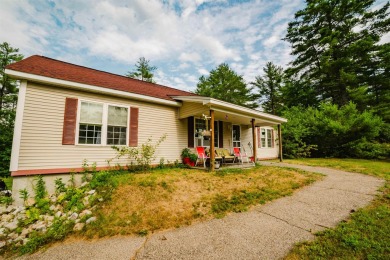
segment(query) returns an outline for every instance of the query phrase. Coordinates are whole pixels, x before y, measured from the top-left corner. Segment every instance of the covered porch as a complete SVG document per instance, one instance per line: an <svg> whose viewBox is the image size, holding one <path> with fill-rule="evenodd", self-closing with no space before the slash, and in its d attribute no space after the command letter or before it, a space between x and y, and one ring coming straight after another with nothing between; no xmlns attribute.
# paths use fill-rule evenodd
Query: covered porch
<svg viewBox="0 0 390 260"><path fill-rule="evenodd" d="M188 148L204 147L209 148L210 153L209 157L211 170L214 170L214 164L216 157L216 148L220 148L227 149L232 155L234 148L238 148L249 156L254 158L254 161L265 159L269 159L278 158L282 161L282 142L281 123L287 122L286 119L251 109L208 97L190 96L173 96L174 99L182 102L182 106L179 109L179 120L187 120L188 138Z"/></svg>

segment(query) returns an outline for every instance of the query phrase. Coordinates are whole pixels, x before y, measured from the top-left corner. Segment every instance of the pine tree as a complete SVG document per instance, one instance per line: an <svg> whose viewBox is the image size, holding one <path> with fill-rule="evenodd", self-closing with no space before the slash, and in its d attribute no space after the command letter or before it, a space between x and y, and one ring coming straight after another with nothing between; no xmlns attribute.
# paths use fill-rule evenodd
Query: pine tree
<svg viewBox="0 0 390 260"><path fill-rule="evenodd" d="M207 77L202 75L199 79L195 93L200 95L214 98L229 102L235 104L251 108L255 108L259 106L256 102L258 95L252 93L253 88L247 86L242 76L233 71L226 63L222 63L214 69L210 71L210 75Z"/></svg>
<svg viewBox="0 0 390 260"><path fill-rule="evenodd" d="M291 75L295 75L301 80L310 81L321 100L329 100L340 106L347 104L350 100L364 102L363 96L375 90L372 85L372 77L376 78L381 67L370 68L374 72L369 74L367 68L373 65L378 65L382 62L374 63L374 59L381 58L377 53L384 47L378 43L383 35L389 31L390 22L387 11L389 7L389 3L377 10L370 10L375 0L306 0L307 6L295 14L295 20L289 23L288 32L285 39L292 45L292 54L296 56L289 71Z"/></svg>
<svg viewBox="0 0 390 260"><path fill-rule="evenodd" d="M129 72L125 75L128 77L138 79L143 81L152 82L154 83L153 76L154 76L153 71L154 71L158 68L155 66L150 66L149 63L150 61L145 59L144 57L141 57L135 65L135 69L133 72Z"/></svg>
<svg viewBox="0 0 390 260"><path fill-rule="evenodd" d="M3 42L0 46L0 104L0 112L4 106L10 104L14 107L16 103L17 93L17 85L16 81L8 77L5 73L5 67L10 64L19 61L24 58L22 54L18 54L19 49L11 47L7 42Z"/></svg>
<svg viewBox="0 0 390 260"><path fill-rule="evenodd" d="M273 62L268 62L264 68L263 67L264 75L262 76L258 76L255 78L255 82L250 83L259 89L259 93L261 97L261 103L263 108L265 112L271 113L275 115L279 115L282 107L281 92L283 81L284 75L283 68L272 63Z"/></svg>

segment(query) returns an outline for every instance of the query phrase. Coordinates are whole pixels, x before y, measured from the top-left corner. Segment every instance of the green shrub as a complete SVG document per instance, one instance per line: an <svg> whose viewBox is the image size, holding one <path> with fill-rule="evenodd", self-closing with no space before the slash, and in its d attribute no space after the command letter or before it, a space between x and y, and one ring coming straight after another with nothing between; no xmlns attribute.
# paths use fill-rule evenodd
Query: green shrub
<svg viewBox="0 0 390 260"><path fill-rule="evenodd" d="M149 138L146 143L145 143L140 146L136 147L120 146L122 147L112 146L112 147L116 152L117 154L115 158L108 160L109 163L114 159L118 159L123 157L127 157L131 162L131 163L135 162L138 167L142 170L146 170L150 168L152 162L155 158L155 154L156 150L161 143L166 139L167 135L165 134L154 144L152 144L152 140L153 139Z"/></svg>
<svg viewBox="0 0 390 260"><path fill-rule="evenodd" d="M381 133L386 134L381 130L385 125L381 118L367 111L363 112L358 111L355 104L350 103L340 108L335 105L326 103L322 103L318 109L310 107L306 109L296 107L286 110L283 114L289 121L283 125L283 139L284 157L289 158L312 157L346 157L369 158L382 158L389 156L388 145L379 143Z"/></svg>
<svg viewBox="0 0 390 260"><path fill-rule="evenodd" d="M38 201L41 199L45 198L47 196L47 192L46 188L45 183L42 176L40 175L39 174L36 178L36 183L34 187L35 196L35 200Z"/></svg>

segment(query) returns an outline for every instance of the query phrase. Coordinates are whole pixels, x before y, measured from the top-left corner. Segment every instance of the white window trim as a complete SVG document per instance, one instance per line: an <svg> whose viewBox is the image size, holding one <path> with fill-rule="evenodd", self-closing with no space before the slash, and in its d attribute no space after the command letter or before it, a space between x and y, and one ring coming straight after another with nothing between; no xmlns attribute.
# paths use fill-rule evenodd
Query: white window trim
<svg viewBox="0 0 390 260"><path fill-rule="evenodd" d="M240 142L240 149L241 147L242 137L241 139L242 132L241 125L236 124L232 124L231 137L232 143L232 147L237 147L235 146L234 146L234 142ZM239 129L240 133L240 140L238 141L234 141L233 138L233 126L238 126L240 130Z"/></svg>
<svg viewBox="0 0 390 260"><path fill-rule="evenodd" d="M124 145L115 145L118 146L124 146L128 145L129 140L130 136L129 121L130 123L130 106L123 105L111 103L106 103L93 100L82 99L78 99L77 117L76 130L75 139L76 137L75 143L76 145L85 146L99 147L104 146L113 146L111 145L107 145L107 138L108 116L108 107L111 106L127 108L128 110L127 116L126 137L126 144ZM103 105L102 126L101 137L101 143L99 144L87 144L79 143L79 129L81 113L81 104L82 102L86 102L90 103L101 104Z"/></svg>
<svg viewBox="0 0 390 260"><path fill-rule="evenodd" d="M206 120L200 117L194 117L194 146L198 148L196 139L199 139L196 136L196 119ZM217 139L218 146L215 146L215 148L219 148L219 137L218 135L218 138L215 138L215 132L214 133L214 137L216 141ZM219 123L220 121L218 120L213 121L218 125L218 132L219 130ZM202 144L201 148L202 147L210 148L210 146L205 146L203 145L203 141L202 139ZM213 132L214 131L216 130L215 129L209 126L210 130L211 128ZM219 133L217 134L219 135ZM211 145L211 142L210 143Z"/></svg>
<svg viewBox="0 0 390 260"><path fill-rule="evenodd" d="M261 146L257 148L264 149L274 149L276 147L275 140L275 135L274 128L270 127L260 127L260 137L259 135L260 140L260 144ZM262 146L261 133L262 129L264 129L265 131L265 146ZM271 130L271 147L268 146L268 132L267 130Z"/></svg>

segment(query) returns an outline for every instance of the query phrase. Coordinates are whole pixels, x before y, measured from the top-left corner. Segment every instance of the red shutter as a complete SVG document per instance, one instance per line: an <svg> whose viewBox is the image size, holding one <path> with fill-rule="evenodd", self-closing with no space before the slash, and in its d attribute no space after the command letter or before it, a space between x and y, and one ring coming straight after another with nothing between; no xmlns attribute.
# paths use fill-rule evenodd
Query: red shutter
<svg viewBox="0 0 390 260"><path fill-rule="evenodd" d="M194 117L190 116L192 117L188 117L188 147L190 148L194 148Z"/></svg>
<svg viewBox="0 0 390 260"><path fill-rule="evenodd" d="M257 135L258 147L261 148L261 132L260 127L257 127Z"/></svg>
<svg viewBox="0 0 390 260"><path fill-rule="evenodd" d="M63 133L62 144L65 145L74 145L75 143L75 133L76 129L77 113L78 99L76 98L66 98L65 105L64 118L63 129Z"/></svg>
<svg viewBox="0 0 390 260"><path fill-rule="evenodd" d="M131 107L130 110L130 121L129 123L130 131L129 146L133 147L137 147L138 145L138 126L139 112L139 108Z"/></svg>
<svg viewBox="0 0 390 260"><path fill-rule="evenodd" d="M223 148L223 121L219 121L219 126L218 128L219 132L218 137L219 135L219 148Z"/></svg>

